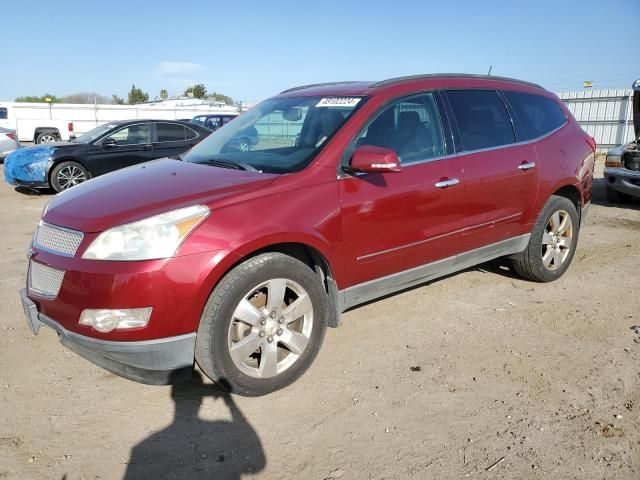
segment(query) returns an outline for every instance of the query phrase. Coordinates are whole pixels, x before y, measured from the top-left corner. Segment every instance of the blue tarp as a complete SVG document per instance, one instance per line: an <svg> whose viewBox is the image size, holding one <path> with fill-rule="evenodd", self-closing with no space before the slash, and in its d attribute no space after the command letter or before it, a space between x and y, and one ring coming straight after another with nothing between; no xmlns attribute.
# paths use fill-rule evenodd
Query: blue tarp
<svg viewBox="0 0 640 480"><path fill-rule="evenodd" d="M14 185L21 182L31 184L46 183L47 179L47 166L56 147L41 145L38 146L20 149L13 152L6 157L4 164L4 176L7 183Z"/></svg>

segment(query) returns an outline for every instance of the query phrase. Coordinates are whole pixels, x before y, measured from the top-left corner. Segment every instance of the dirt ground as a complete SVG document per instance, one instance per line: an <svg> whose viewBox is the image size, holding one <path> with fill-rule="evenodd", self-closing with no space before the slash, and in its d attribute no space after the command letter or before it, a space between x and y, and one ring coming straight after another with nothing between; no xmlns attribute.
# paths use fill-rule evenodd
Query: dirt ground
<svg viewBox="0 0 640 480"><path fill-rule="evenodd" d="M330 329L316 363L299 381L285 390L260 398L225 397L196 380L174 387L146 386L121 379L93 365L62 347L53 331L44 327L37 338L28 332L17 293L25 283L26 249L48 195L28 196L0 184L0 224L4 240L0 252L0 479L209 479L264 478L270 479L541 478L565 479L640 478L640 326L640 271L640 203L622 206L607 205L600 174L590 215L583 227L576 257L566 276L552 284L536 284L518 279L496 261L347 312L339 329Z"/></svg>

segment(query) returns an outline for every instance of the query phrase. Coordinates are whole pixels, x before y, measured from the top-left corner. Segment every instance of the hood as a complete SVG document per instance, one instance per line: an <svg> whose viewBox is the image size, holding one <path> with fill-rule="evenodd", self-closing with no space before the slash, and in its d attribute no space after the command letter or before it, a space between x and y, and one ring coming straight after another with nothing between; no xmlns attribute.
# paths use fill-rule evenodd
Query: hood
<svg viewBox="0 0 640 480"><path fill-rule="evenodd" d="M633 87L633 113L632 111L634 126L635 139L637 142L640 137L640 79L634 82Z"/></svg>
<svg viewBox="0 0 640 480"><path fill-rule="evenodd" d="M171 210L196 204L204 204L210 206L215 202L224 198L260 188L277 179L278 175L267 174L222 168L206 165L167 159L162 159L116 171L81 184L55 196L47 208L44 219L48 223L88 233L99 232L114 226L128 223Z"/></svg>

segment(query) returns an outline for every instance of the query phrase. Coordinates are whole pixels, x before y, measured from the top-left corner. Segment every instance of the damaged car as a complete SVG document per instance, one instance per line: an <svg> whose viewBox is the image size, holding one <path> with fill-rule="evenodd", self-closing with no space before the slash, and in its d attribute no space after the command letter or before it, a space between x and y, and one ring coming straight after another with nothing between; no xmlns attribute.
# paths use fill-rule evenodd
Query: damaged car
<svg viewBox="0 0 640 480"><path fill-rule="evenodd" d="M5 161L4 172L6 182L11 185L35 188L52 188L57 192L63 191L100 175L162 157L168 157L180 154L198 143L209 135L211 131L201 126L185 122L162 120L134 120L132 121L116 121L101 125L68 142L54 142L21 149L9 154Z"/></svg>
<svg viewBox="0 0 640 480"><path fill-rule="evenodd" d="M611 203L620 203L627 202L634 198L640 198L640 79L633 82L633 113L634 141L609 150L607 154L604 172L607 200Z"/></svg>

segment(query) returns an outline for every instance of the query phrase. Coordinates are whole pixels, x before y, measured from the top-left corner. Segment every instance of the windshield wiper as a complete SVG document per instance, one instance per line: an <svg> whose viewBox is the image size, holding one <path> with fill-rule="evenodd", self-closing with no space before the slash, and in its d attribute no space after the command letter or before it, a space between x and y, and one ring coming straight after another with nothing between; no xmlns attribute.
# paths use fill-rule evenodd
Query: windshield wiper
<svg viewBox="0 0 640 480"><path fill-rule="evenodd" d="M259 170L252 166L244 162L226 160L218 159L208 159L204 163L215 166L223 168L227 168L255 172L260 172Z"/></svg>

